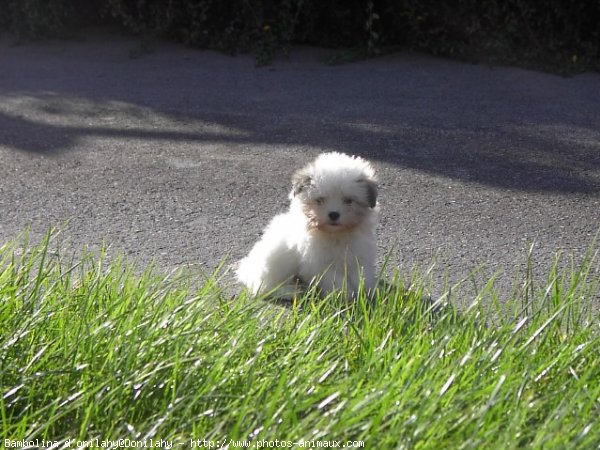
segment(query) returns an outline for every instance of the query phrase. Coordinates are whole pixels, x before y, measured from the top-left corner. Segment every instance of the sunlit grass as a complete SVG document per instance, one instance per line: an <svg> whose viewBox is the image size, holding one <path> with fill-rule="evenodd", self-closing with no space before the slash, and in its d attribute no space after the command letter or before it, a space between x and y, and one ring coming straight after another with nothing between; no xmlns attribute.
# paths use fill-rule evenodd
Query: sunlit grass
<svg viewBox="0 0 600 450"><path fill-rule="evenodd" d="M52 251L51 236L36 246L8 244L0 249L0 442L40 439L60 442L57 447L67 447L69 440L163 439L189 446L191 438L222 445L228 440L269 441L364 441L364 448L473 449L578 449L597 448L600 441L600 363L599 316L591 303L599 294L596 255L591 251L582 265L559 270L557 263L542 287L526 276L507 304L493 304L497 295L491 282L459 312L445 297L427 301L418 276L405 285L398 276L379 291L374 301L361 299L352 304L333 297L321 301L307 296L288 308L248 297L224 298L216 274L192 288L184 276L167 277L151 270L141 274L122 261L105 262L101 253L68 259Z"/></svg>

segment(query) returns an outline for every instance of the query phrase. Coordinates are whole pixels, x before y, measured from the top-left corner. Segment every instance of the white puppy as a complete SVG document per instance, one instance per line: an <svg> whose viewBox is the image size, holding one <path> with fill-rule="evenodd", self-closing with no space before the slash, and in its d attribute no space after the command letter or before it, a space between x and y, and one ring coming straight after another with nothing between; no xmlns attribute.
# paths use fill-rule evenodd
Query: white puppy
<svg viewBox="0 0 600 450"><path fill-rule="evenodd" d="M368 162L361 158L333 152L319 155L316 160L294 174L292 180L293 188L289 196L290 206L288 211L273 218L261 238L246 257L241 261L237 270L237 278L255 294L266 293L279 297L290 297L296 294L298 282L304 286L316 283L323 295L337 289L346 289L351 297L357 293L361 277L367 291L373 289L375 282L377 191L374 170Z"/></svg>

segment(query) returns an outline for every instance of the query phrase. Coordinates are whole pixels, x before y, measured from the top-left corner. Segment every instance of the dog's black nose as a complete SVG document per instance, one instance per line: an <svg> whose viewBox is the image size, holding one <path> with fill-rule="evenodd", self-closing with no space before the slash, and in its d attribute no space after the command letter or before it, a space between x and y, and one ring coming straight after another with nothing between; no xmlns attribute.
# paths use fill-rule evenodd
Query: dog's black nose
<svg viewBox="0 0 600 450"><path fill-rule="evenodd" d="M328 215L331 221L337 221L339 219L340 215L340 213L338 212L330 212Z"/></svg>

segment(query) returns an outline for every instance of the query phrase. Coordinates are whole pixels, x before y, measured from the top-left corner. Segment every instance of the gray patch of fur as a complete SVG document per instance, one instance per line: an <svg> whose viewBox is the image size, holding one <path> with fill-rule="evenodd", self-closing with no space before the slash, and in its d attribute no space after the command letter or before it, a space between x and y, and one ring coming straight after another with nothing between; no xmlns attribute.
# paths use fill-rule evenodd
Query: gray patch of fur
<svg viewBox="0 0 600 450"><path fill-rule="evenodd" d="M293 192L295 196L305 190L312 185L312 178L305 168L294 173L292 177Z"/></svg>
<svg viewBox="0 0 600 450"><path fill-rule="evenodd" d="M378 192L376 183L370 179L361 179L358 183L365 183L367 201L370 208L374 208L377 203L377 198Z"/></svg>

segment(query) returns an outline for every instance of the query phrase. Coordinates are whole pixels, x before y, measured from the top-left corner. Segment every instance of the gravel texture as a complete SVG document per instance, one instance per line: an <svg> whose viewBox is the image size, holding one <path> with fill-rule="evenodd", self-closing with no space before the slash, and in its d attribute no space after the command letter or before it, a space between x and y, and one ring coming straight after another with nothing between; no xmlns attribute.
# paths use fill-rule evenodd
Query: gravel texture
<svg viewBox="0 0 600 450"><path fill-rule="evenodd" d="M392 249L389 263L409 279L413 267L427 268L434 260L432 292L440 291L444 282L456 282L480 267L476 281L497 273L505 293L525 261L529 244L534 243L533 272L542 276L560 250L580 258L593 241L600 226L600 74L585 74L567 78L515 68L466 64L419 55L401 54L337 66L325 65L326 50L299 48L265 68L256 68L252 56L233 57L162 42L153 42L150 53L132 57L139 45L135 39L99 36L73 42L53 41L15 45L5 38L0 43L0 239L8 241L29 225L35 239L52 226L63 226L65 245L78 250L84 245L96 250L104 240L111 254L122 252L142 266L152 261L165 270L186 266L195 271L210 271L226 256L231 263L245 254L270 218L286 207L290 174L322 151L341 151L366 157L376 165L380 182L380 261Z"/></svg>

